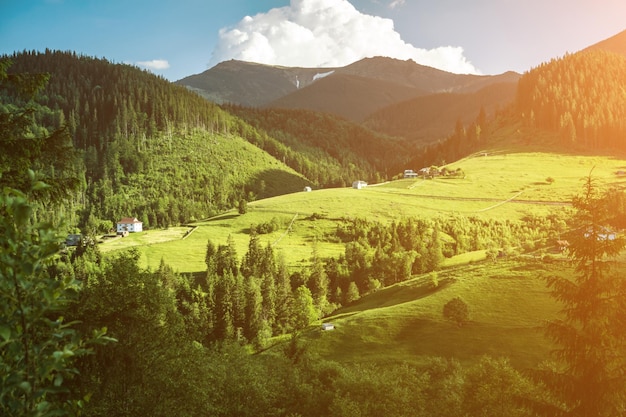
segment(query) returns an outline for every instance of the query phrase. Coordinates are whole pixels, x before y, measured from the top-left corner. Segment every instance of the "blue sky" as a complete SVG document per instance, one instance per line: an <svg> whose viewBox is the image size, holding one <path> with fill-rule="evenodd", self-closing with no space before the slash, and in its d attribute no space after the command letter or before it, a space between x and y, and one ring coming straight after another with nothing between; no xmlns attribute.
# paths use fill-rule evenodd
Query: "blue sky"
<svg viewBox="0 0 626 417"><path fill-rule="evenodd" d="M60 49L142 66L173 81L201 72L218 62L231 58L293 66L334 66L345 65L366 56L387 55L415 61L455 72L470 72L493 74L511 70L522 72L552 58L578 50L616 34L626 29L626 2L620 0L176 0L0 0L0 54L26 50Z"/></svg>

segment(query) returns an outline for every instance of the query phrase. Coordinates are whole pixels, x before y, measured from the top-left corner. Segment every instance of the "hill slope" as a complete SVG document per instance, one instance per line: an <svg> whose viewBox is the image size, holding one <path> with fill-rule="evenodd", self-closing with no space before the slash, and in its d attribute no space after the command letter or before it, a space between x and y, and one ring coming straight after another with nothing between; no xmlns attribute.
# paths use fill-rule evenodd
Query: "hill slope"
<svg viewBox="0 0 626 417"><path fill-rule="evenodd" d="M525 74L520 80L516 100L519 113L528 126L551 130L559 133L563 144L567 146L579 146L598 149L617 148L626 149L626 90L622 82L626 77L626 57L614 53L601 50L590 50L569 55L542 65Z"/></svg>
<svg viewBox="0 0 626 417"><path fill-rule="evenodd" d="M66 212L69 223L93 230L103 228L122 217L137 217L149 227L162 227L212 215L231 208L240 200L273 195L300 190L309 181L282 162L307 162L307 157L294 154L270 138L264 138L242 121L182 87L174 85L152 74L127 65L113 64L105 60L82 56L71 53L47 51L43 53L22 53L2 58L11 60L10 73L49 73L49 83L36 99L39 107L33 116L33 130L43 132L66 128L79 157L74 162L75 175L83 180L81 190ZM274 145L274 151L283 153L280 161L247 142L262 141ZM3 106L23 105L10 89L1 92ZM246 131L246 141L240 136Z"/></svg>
<svg viewBox="0 0 626 417"><path fill-rule="evenodd" d="M602 50L611 52L626 56L626 29L618 34L584 49L584 51L595 50Z"/></svg>

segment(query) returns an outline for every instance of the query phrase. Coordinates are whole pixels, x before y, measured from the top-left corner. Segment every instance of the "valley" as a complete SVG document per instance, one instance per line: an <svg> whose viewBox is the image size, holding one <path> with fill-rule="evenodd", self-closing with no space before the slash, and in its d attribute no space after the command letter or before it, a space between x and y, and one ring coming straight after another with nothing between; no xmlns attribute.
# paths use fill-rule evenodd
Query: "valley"
<svg viewBox="0 0 626 417"><path fill-rule="evenodd" d="M160 232L143 231L143 236L133 236L102 245L101 250L106 253L111 250L138 245L142 255L142 266L153 269L158 267L161 258L179 272L195 272L203 270L206 240L211 239L217 244L226 242L229 236L233 238L239 253L244 253L248 244L250 227L277 219L281 229L259 237L262 245L270 244L285 256L287 263L292 266L306 265L311 257L313 241L323 256L337 256L343 252L343 245L326 241L346 219L362 218L372 221L386 223L412 217L431 218L452 215L474 217L489 220L506 219L517 223L527 216L539 216L571 210L571 199L579 190L583 178L591 173L605 186L623 188L626 184L626 178L615 174L626 165L626 159L593 155L570 155L546 152L530 152L490 149L465 158L447 166L451 170L461 167L465 173L465 178L404 179L378 184L372 184L360 191L350 188L318 189L309 193L302 191L250 202L246 214L240 215L235 209L204 221L190 224L196 230L182 241L185 228L173 235L172 240L164 242L151 242L150 235L161 236ZM182 251L186 257L179 257Z"/></svg>
<svg viewBox="0 0 626 417"><path fill-rule="evenodd" d="M626 95L620 81L626 78L626 59L601 47L555 59L523 74L509 72L496 76L457 75L390 58L368 58L341 68L286 68L234 61L221 64L212 71L172 83L130 65L59 51L13 53L0 59L0 229L3 241L0 261L0 290L6 297L0 328L2 363L18 384L2 378L2 397L61 410L69 404L89 416L103 415L400 416L555 415L586 406L623 411L623 313L626 290L623 281L626 218ZM127 218L142 225L141 231L115 234L116 221ZM429 175L403 179L404 171L425 168ZM582 393L605 396L607 402L580 400ZM36 354L42 359L36 365L24 360Z"/></svg>

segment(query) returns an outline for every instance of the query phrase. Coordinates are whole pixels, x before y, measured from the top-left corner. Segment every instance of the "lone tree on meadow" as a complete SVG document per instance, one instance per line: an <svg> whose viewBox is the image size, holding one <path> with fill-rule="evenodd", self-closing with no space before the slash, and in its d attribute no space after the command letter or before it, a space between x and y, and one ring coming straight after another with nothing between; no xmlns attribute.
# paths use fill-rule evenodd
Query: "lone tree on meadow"
<svg viewBox="0 0 626 417"><path fill-rule="evenodd" d="M454 322L460 327L469 321L469 308L467 304L459 297L455 297L446 303L443 308L443 315L445 318Z"/></svg>

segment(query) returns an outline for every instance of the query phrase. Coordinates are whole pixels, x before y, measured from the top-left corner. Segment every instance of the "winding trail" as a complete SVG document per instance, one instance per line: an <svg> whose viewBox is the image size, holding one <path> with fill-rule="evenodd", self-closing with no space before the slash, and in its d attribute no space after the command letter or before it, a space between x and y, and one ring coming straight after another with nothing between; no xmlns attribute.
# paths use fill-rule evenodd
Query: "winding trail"
<svg viewBox="0 0 626 417"><path fill-rule="evenodd" d="M290 231L292 226L298 215L298 213L296 213L292 219L289 225L284 233L276 240L271 244L272 247L279 243Z"/></svg>

